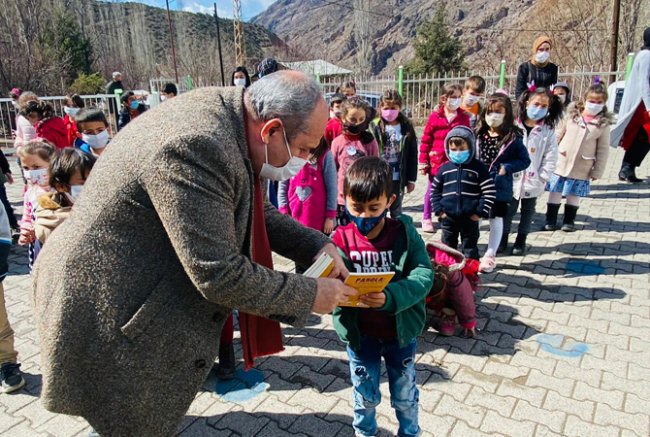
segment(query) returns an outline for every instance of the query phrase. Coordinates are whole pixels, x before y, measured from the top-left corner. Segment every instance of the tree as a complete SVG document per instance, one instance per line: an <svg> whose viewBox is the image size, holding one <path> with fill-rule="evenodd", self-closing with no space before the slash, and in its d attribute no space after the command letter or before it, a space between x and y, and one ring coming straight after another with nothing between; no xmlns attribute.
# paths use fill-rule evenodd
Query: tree
<svg viewBox="0 0 650 437"><path fill-rule="evenodd" d="M449 29L447 21L447 13L445 4L441 2L438 7L431 21L422 23L417 29L417 35L414 43L415 55L415 59L406 66L407 71L414 74L435 73L441 74L452 71L459 71L465 69L464 59L465 51L463 45L460 40L452 35Z"/></svg>
<svg viewBox="0 0 650 437"><path fill-rule="evenodd" d="M75 80L70 87L69 92L82 95L89 95L102 93L107 80L99 72L89 75L82 72Z"/></svg>

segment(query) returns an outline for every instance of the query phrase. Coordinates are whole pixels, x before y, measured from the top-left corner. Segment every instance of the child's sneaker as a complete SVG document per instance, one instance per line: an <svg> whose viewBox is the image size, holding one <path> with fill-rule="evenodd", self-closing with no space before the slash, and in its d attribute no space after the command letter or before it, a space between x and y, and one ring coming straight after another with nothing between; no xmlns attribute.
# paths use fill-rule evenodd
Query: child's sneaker
<svg viewBox="0 0 650 437"><path fill-rule="evenodd" d="M423 219L421 223L421 227L423 232L430 233L434 233L435 231L433 223L431 219Z"/></svg>
<svg viewBox="0 0 650 437"><path fill-rule="evenodd" d="M494 256L490 256L486 255L481 258L479 267L479 271L483 273L489 273L493 272L496 266L496 260Z"/></svg>
<svg viewBox="0 0 650 437"><path fill-rule="evenodd" d="M447 308L443 308L438 328L438 334L445 336L450 336L454 335L456 326L456 316L454 311Z"/></svg>
<svg viewBox="0 0 650 437"><path fill-rule="evenodd" d="M10 393L20 389L25 385L25 381L20 370L20 364L16 363L5 363L0 366L0 378L2 390L3 393Z"/></svg>

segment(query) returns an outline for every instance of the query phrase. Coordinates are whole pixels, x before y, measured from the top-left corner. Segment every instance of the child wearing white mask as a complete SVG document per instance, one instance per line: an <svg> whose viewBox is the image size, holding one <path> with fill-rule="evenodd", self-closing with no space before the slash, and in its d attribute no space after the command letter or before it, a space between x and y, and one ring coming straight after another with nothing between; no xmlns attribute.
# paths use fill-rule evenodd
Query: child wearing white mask
<svg viewBox="0 0 650 437"><path fill-rule="evenodd" d="M78 149L66 148L53 158L49 167L49 184L53 191L40 196L38 200L39 204L35 214L34 229L37 240L43 245L49 236L69 215L73 205L77 200L96 160L93 156L87 154Z"/></svg>
<svg viewBox="0 0 650 437"><path fill-rule="evenodd" d="M49 183L48 170L49 164L55 153L55 147L49 143L43 140L39 141L38 140L27 143L19 150L18 154L20 158L24 176L27 182L27 186L23 196L23 215L20 226L20 236L18 242L21 245L29 245L29 260L30 270L40 250L40 244L36 238L34 229L35 213L38 207L38 198L49 191Z"/></svg>
<svg viewBox="0 0 650 437"><path fill-rule="evenodd" d="M83 152L96 158L100 157L110 140L110 134L109 125L105 115L100 109L94 108L87 108L82 110L77 114L76 119L77 128L81 138L75 142L75 147L80 149Z"/></svg>
<svg viewBox="0 0 650 437"><path fill-rule="evenodd" d="M563 222L561 229L566 232L575 232L575 222L580 198L589 196L590 182L602 177L608 157L610 141L610 127L614 116L606 109L607 92L605 87L599 83L591 86L587 91L583 100L569 106L563 127L558 133L559 151L557 166L546 187L549 194L546 217L545 231L553 231L558 229L557 218L562 198L566 197Z"/></svg>
<svg viewBox="0 0 650 437"><path fill-rule="evenodd" d="M418 160L419 173L429 179L424 201L422 227L423 232L434 233L435 229L432 221L431 198L431 190L433 179L436 175L439 168L448 161L445 151L444 141L447 134L451 129L457 126L463 126L470 127L470 116L461 108L463 87L459 84L446 84L441 87L439 104L430 115L422 135Z"/></svg>
<svg viewBox="0 0 650 437"><path fill-rule="evenodd" d="M82 98L77 94L68 94L65 99L63 109L65 115L63 119L66 127L67 137L67 143L68 147L74 146L75 142L79 137L78 130L76 125L75 118L79 111L85 107L85 104Z"/></svg>

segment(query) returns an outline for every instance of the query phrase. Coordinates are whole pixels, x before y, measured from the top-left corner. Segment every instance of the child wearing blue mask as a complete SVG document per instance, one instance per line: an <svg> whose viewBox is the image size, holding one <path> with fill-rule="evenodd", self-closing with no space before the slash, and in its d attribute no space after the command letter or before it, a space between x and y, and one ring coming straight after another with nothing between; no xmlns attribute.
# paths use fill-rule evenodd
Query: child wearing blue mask
<svg viewBox="0 0 650 437"><path fill-rule="evenodd" d="M432 210L441 222L442 236L442 242L453 249L458 248L458 237L461 236L461 250L466 257L478 260L479 218L488 218L496 197L496 191L494 183L486 167L476 156L475 138L472 130L464 126L458 126L449 131L445 139L445 151L450 161L440 167L432 183Z"/></svg>
<svg viewBox="0 0 650 437"><path fill-rule="evenodd" d="M119 113L118 122L118 131L125 127L129 122L147 110L147 107L137 99L133 91L128 91L121 97L122 107Z"/></svg>
<svg viewBox="0 0 650 437"><path fill-rule="evenodd" d="M337 307L333 313L334 326L341 340L346 343L353 389L354 427L357 436L377 436L376 408L380 402L381 361L383 356L386 365L392 404L399 424L398 436L418 436L421 431L418 422L418 390L416 384L415 362L416 338L424 330L426 313L424 300L433 284L433 271L422 239L408 216L403 215L396 219L385 217L396 196L392 194L393 176L390 166L379 158L366 156L355 160L346 173L344 184L345 206L351 223L336 229L332 239L344 257L350 272L395 272L394 278L382 292L366 294L359 299L366 307Z"/></svg>

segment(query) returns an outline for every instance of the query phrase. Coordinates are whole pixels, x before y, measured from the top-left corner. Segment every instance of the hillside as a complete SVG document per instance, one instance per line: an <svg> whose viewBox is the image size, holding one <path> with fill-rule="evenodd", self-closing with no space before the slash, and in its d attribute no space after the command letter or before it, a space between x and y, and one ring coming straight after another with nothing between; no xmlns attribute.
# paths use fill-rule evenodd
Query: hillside
<svg viewBox="0 0 650 437"><path fill-rule="evenodd" d="M174 76L166 10L137 3L120 3L89 0L3 0L3 12L0 16L0 41L9 43L0 45L0 58L13 60L6 64L0 62L2 86L8 88L15 86L43 91L46 87L52 92L52 84L57 84L55 68L60 59L49 59L41 51L41 38L53 24L55 16L62 11L73 16L79 24L85 37L91 40L93 59L93 71L100 71L107 79L115 69L123 72L126 83L131 87L146 87L150 78ZM197 83L207 84L220 82L216 32L214 17L210 15L176 11L172 11L173 29L179 76L191 75ZM245 23L244 28L246 52L249 59L247 64L251 67L264 56L281 52L284 48L284 42L262 26ZM225 73L228 78L234 66L233 24L231 20L221 19L220 23ZM26 59L25 54L30 54L32 59Z"/></svg>
<svg viewBox="0 0 650 437"><path fill-rule="evenodd" d="M611 1L603 0L498 0L446 0L450 29L465 45L468 65L472 70L495 71L501 59L505 59L512 67L529 56L532 41L540 34L547 33L557 42L553 60L564 66L609 64L609 40L612 10ZM418 25L432 16L440 0L355 0L345 1L319 0L279 0L251 21L263 26L283 38L294 50L297 57L320 58L359 72L357 54L362 48L355 37L355 7L358 14L367 11L369 26L367 41L371 74L393 73L398 65L407 63L414 55L412 43ZM628 51L638 50L644 25L650 22L650 8L640 7L646 0L622 0L619 58L623 59Z"/></svg>

